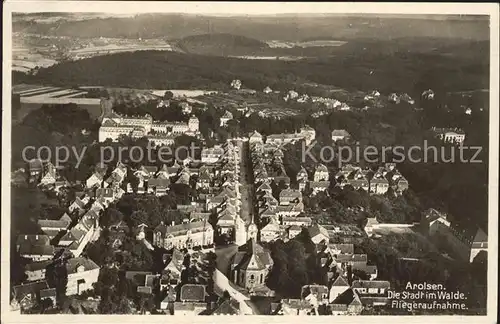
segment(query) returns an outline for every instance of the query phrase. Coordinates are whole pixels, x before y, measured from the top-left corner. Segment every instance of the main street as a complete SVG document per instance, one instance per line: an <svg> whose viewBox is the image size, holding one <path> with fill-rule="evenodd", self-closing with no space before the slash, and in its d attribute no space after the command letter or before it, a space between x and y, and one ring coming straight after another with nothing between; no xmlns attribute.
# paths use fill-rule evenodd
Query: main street
<svg viewBox="0 0 500 324"><path fill-rule="evenodd" d="M237 144L239 149L240 159L240 182L241 204L241 217L247 225L251 223L253 215L253 199L254 185L251 181L252 175L252 166L250 165L249 150L249 146L248 142L238 141Z"/></svg>

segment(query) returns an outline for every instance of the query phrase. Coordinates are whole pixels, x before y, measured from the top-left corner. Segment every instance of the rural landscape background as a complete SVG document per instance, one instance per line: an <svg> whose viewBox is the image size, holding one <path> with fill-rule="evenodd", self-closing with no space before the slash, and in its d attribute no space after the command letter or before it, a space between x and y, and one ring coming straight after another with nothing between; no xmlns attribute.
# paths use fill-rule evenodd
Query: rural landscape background
<svg viewBox="0 0 500 324"><path fill-rule="evenodd" d="M85 182L99 162L98 132L102 118L111 111L128 116L152 116L154 120L187 122L189 116L182 114L181 104L173 99L169 109L159 109L158 101L166 99L166 91L190 103L199 122L204 141L201 145L210 147L227 139L245 136L255 131L263 135L294 132L305 124L314 128L319 143L330 143L332 129L346 129L361 146L419 146L425 140L441 145L429 131L434 126L460 128L468 135L465 145L482 147L480 164L448 163L400 163L397 168L410 184L410 189L397 198L375 197L360 192L340 193L332 189L329 196L304 197L306 208L317 219L362 226L368 217L377 217L389 223L409 223L419 221L423 211L432 208L443 210L464 227L488 228L489 79L490 59L489 21L487 16L393 15L294 15L225 17L181 14L147 14L125 15L74 13L13 14L12 129L12 182L26 164L21 153L27 145L55 147L60 145L89 148L82 163L77 170L73 156L59 172L70 182ZM445 273L449 284L468 293L470 314L484 314L486 305L486 261L463 265L450 258L434 257L437 252L420 242L412 243L390 236L375 243L367 239L359 246L360 252L368 254L382 271L382 278L402 283L409 275L424 280L438 272ZM12 185L12 241L21 233L33 232L39 218L55 216L73 197L70 193L62 202L33 188ZM288 145L282 161L289 176L295 177L303 165L299 145ZM341 102L348 110L331 109L322 102L300 102L282 100L289 90L315 97ZM394 265L393 260L403 256L427 260L422 269L402 270ZM173 196L153 207L141 205L144 209L166 210L184 202L191 193ZM20 263L12 247L11 284L22 282ZM236 118L221 128L220 120L227 110ZM144 141L131 139L114 145L145 146ZM411 100L392 101L387 97L393 92ZM178 137L174 146L186 145L194 139ZM88 254L99 255L103 247L95 243ZM116 208L125 213L133 203L126 202ZM236 91L232 85L233 80L241 80L242 87ZM431 88L435 98L428 101L424 94ZM357 215L352 211L361 206L364 211ZM382 95L376 98L370 97L375 91ZM309 160L305 168L314 169Z"/></svg>

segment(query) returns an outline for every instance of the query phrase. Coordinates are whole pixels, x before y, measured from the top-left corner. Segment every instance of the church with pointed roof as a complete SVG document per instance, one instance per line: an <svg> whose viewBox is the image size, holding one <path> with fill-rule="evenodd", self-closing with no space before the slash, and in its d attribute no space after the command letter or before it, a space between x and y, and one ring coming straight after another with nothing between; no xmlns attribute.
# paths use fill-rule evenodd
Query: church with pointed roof
<svg viewBox="0 0 500 324"><path fill-rule="evenodd" d="M261 286L265 286L266 279L273 266L273 261L269 252L265 250L262 246L257 243L255 238L251 237L246 244L240 247L238 251L234 256L231 264L230 273L230 279L239 286L249 289Z"/></svg>

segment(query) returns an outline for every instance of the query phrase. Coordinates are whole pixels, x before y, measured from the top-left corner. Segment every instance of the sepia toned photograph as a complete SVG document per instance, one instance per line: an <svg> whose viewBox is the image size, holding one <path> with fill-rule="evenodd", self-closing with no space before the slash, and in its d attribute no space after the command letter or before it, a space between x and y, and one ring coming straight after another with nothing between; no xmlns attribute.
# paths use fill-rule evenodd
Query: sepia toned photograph
<svg viewBox="0 0 500 324"><path fill-rule="evenodd" d="M389 321L408 316L422 322L466 316L475 322L494 323L497 304L498 184L498 5L407 4L259 3L15 1L4 3L4 68L2 128L2 322L50 322L51 314L61 321L110 321L114 316L90 317L85 315L148 315L147 321L187 321L222 320L205 317L221 315L261 315L260 322L285 321L279 315L302 321L327 316Z"/></svg>

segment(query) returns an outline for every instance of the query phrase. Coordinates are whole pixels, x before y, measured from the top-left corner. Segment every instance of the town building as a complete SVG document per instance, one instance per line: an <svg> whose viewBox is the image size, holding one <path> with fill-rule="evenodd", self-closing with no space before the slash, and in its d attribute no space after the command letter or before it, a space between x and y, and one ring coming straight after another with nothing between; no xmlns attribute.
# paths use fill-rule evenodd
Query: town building
<svg viewBox="0 0 500 324"><path fill-rule="evenodd" d="M55 251L54 246L51 245L49 236L45 235L19 235L16 244L17 250L21 256L25 258L30 259L35 262L40 261L44 261L52 259Z"/></svg>
<svg viewBox="0 0 500 324"><path fill-rule="evenodd" d="M226 110L224 114L220 119L220 127L223 127L227 125L228 121L233 119L233 116L231 112L227 111Z"/></svg>
<svg viewBox="0 0 500 324"><path fill-rule="evenodd" d="M433 127L432 130L438 138L447 143L461 144L465 141L466 135L465 133L462 129L458 128L441 128Z"/></svg>
<svg viewBox="0 0 500 324"><path fill-rule="evenodd" d="M66 288L66 295L78 295L85 291L92 290L93 288L93 284L97 282L98 280L100 269L98 265L90 259L81 257L78 257L67 260L66 266L68 275L68 280Z"/></svg>
<svg viewBox="0 0 500 324"><path fill-rule="evenodd" d="M390 289L390 284L388 281L374 280L355 280L352 284L352 290L358 295L361 302L363 306L385 306L389 303L389 298L388 293Z"/></svg>
<svg viewBox="0 0 500 324"><path fill-rule="evenodd" d="M344 141L352 138L352 137L349 132L344 129L334 129L331 134L331 138L333 142Z"/></svg>
<svg viewBox="0 0 500 324"><path fill-rule="evenodd" d="M267 277L273 265L273 261L269 252L265 251L263 247L258 244L255 239L250 238L245 245L241 246L233 258L230 269L230 277L233 282L242 287L249 289L264 285Z"/></svg>
<svg viewBox="0 0 500 324"><path fill-rule="evenodd" d="M213 244L214 236L214 232L212 226L206 221L195 221L176 225L173 222L171 226L167 226L162 223L155 228L153 236L153 243L154 245L168 249L175 247L180 249L185 248L191 249L195 247L209 246Z"/></svg>

